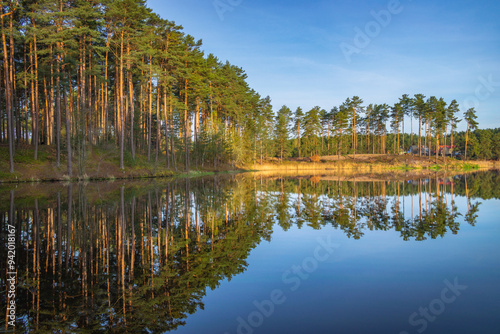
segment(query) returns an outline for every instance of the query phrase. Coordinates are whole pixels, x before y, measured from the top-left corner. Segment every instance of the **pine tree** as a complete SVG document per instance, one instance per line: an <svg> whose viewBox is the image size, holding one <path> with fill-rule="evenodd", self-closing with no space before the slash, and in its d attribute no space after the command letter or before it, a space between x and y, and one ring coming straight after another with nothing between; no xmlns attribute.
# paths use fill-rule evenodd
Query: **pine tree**
<svg viewBox="0 0 500 334"><path fill-rule="evenodd" d="M431 160L431 135L435 127L435 123L437 112L438 114L439 102L435 96L431 96L426 102L425 107L426 105L426 109L424 115L427 131L427 137L428 151L429 160ZM436 152L438 151L438 147L436 147Z"/></svg>
<svg viewBox="0 0 500 334"><path fill-rule="evenodd" d="M394 133L393 148L393 154L395 154L399 155L400 149L400 142L399 129L403 114L403 110L402 106L398 103L395 103L391 110L392 125Z"/></svg>
<svg viewBox="0 0 500 334"><path fill-rule="evenodd" d="M478 143L476 151L476 154L478 158L484 160L488 160L492 158L493 156L492 150L493 144L493 139L491 131L487 130L476 130L477 137L478 139Z"/></svg>
<svg viewBox="0 0 500 334"><path fill-rule="evenodd" d="M414 97L414 103L416 115L418 117L419 123L418 143L419 151L419 155L421 158L422 150L422 140L421 142L422 136L421 129L422 125L422 121L424 117L426 108L425 96L422 94L415 94Z"/></svg>
<svg viewBox="0 0 500 334"><path fill-rule="evenodd" d="M357 96L355 96L350 100L345 101L348 102L348 114L350 121L350 125L352 132L352 148L354 156L356 155L357 143L358 139L357 138L357 130L358 124L357 119L361 114L363 110L362 103L364 101Z"/></svg>
<svg viewBox="0 0 500 334"><path fill-rule="evenodd" d="M336 129L338 138L338 151L337 151L339 158L343 153L344 142L343 140L344 136L344 132L348 125L348 115L349 101L345 101L338 109L336 108L332 109L333 114L334 128Z"/></svg>
<svg viewBox="0 0 500 334"><path fill-rule="evenodd" d="M257 130L259 142L260 158L260 163L262 164L264 157L268 157L272 142L272 138L271 138L273 126L273 113L272 109L271 100L269 96L267 96L260 101L259 110L256 122L257 122Z"/></svg>
<svg viewBox="0 0 500 334"><path fill-rule="evenodd" d="M402 146L405 151L406 151L404 137L405 139L405 132L404 127L405 123L404 120L406 115L410 116L411 123L412 122L413 118L413 101L409 96L408 94L403 94L401 98L399 98L399 105L401 106L402 110L401 114L402 130L403 139L402 140ZM411 127L411 134L413 129Z"/></svg>
<svg viewBox="0 0 500 334"><path fill-rule="evenodd" d="M280 108L276 117L274 133L275 141L278 155L282 164L283 158L288 156L290 152L289 147L289 139L290 131L289 126L291 122L292 111L285 105Z"/></svg>
<svg viewBox="0 0 500 334"><path fill-rule="evenodd" d="M477 129L478 124L476 120L477 119L476 112L474 108L469 108L464 114L464 118L467 123L466 135L465 148L465 160L467 160L467 151L470 134L470 131L473 130Z"/></svg>
<svg viewBox="0 0 500 334"><path fill-rule="evenodd" d="M492 152L493 158L497 159L495 160L500 160L500 133L499 129L495 129L498 130L493 134L492 145Z"/></svg>
<svg viewBox="0 0 500 334"><path fill-rule="evenodd" d="M311 156L318 154L319 144L319 137L321 132L321 128L320 107L316 106L309 110L306 114L303 120L304 130L303 136L305 147L305 152Z"/></svg>
<svg viewBox="0 0 500 334"><path fill-rule="evenodd" d="M295 112L293 122L294 120L293 130L295 135L296 141L296 145L298 153L298 156L300 159L301 155L301 141L303 129L303 119L304 115L301 107L297 107L296 111Z"/></svg>
<svg viewBox="0 0 500 334"><path fill-rule="evenodd" d="M447 122L450 126L450 134L451 144L450 142L452 153L454 149L454 130L456 130L457 126L457 125L461 120L457 118L456 114L457 115L459 111L459 105L457 101L456 100L452 100L448 107L446 111Z"/></svg>
<svg viewBox="0 0 500 334"><path fill-rule="evenodd" d="M380 142L379 147L379 153L384 154L386 153L387 130L387 126L386 124L388 120L389 116L389 106L386 104L377 104L373 106L374 131L379 137Z"/></svg>

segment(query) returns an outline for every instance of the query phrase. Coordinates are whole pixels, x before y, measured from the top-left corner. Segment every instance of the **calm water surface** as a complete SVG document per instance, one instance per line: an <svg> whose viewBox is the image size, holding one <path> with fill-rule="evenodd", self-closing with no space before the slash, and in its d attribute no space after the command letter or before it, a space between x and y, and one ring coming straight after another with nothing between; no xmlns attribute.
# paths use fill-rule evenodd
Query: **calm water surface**
<svg viewBox="0 0 500 334"><path fill-rule="evenodd" d="M0 327L5 330L7 306L11 301L7 294L9 230L15 229L16 309L17 332L84 333L102 332L191 333L396 333L500 333L500 174L495 172L391 181L375 179L342 180L334 176L268 177L256 174L173 181L119 182L64 185L51 184L10 187L0 190L1 247L0 286L2 312Z"/></svg>

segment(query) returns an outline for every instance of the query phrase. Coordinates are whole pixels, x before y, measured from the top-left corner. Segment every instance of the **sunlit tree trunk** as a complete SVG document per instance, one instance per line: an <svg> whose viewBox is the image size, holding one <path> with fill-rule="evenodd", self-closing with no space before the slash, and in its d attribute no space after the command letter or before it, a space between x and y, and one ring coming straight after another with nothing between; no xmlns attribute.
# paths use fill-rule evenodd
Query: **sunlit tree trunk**
<svg viewBox="0 0 500 334"><path fill-rule="evenodd" d="M14 173L14 163L13 159L14 151L14 144L13 121L13 108L12 104L13 98L13 94L12 90L13 84L11 81L10 74L11 70L8 56L7 43L5 34L4 30L3 5L0 4L0 11L1 17L0 26L2 33L1 32L3 55L4 83L5 87L5 98L7 118L7 132L9 151L9 167L10 173ZM10 48L15 47L11 43ZM12 11L10 16L13 16Z"/></svg>
<svg viewBox="0 0 500 334"><path fill-rule="evenodd" d="M60 167L61 143L61 89L60 84L61 82L60 77L61 73L62 51L62 42L57 42L56 45L56 147L57 145L56 161L57 167ZM57 19L57 33L59 34L62 30L62 18ZM62 0L59 0L59 12L62 13L63 9L63 4Z"/></svg>
<svg viewBox="0 0 500 334"><path fill-rule="evenodd" d="M123 105L123 88L124 84L123 71L123 66L124 44L124 33L122 30L121 34L120 45L119 70L119 77L117 97L118 108L117 109L119 114L120 144L120 169L124 170L124 158L125 124L125 119Z"/></svg>
<svg viewBox="0 0 500 334"><path fill-rule="evenodd" d="M127 73L128 88L129 102L130 124L130 139L131 151L132 159L135 159L135 152L134 129L134 117L135 113L134 106L134 94L133 79L131 67L130 54L130 42L129 42L126 49L127 61L126 63Z"/></svg>
<svg viewBox="0 0 500 334"><path fill-rule="evenodd" d="M149 68L148 89L149 87L148 96L148 129L147 137L148 163L151 159L151 152L152 130L152 105L153 101L152 84L152 58L150 55L149 60Z"/></svg>
<svg viewBox="0 0 500 334"><path fill-rule="evenodd" d="M161 127L160 101L161 93L161 87L159 81L157 85L156 104L156 139L155 156L155 160L156 164L158 162L159 154L161 139L161 131L160 133ZM165 136L165 138L167 145L166 152L168 155L168 145L167 136Z"/></svg>
<svg viewBox="0 0 500 334"><path fill-rule="evenodd" d="M185 170L188 171L189 169L189 159L188 138L189 128L188 107L188 79L185 79L184 82L184 136L184 140ZM187 67L187 62L185 66Z"/></svg>

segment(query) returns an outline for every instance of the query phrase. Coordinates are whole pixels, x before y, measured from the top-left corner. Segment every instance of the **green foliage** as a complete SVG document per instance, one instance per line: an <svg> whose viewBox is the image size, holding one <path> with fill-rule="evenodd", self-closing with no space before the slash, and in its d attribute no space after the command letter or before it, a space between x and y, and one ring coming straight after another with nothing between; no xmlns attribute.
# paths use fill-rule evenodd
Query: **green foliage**
<svg viewBox="0 0 500 334"><path fill-rule="evenodd" d="M303 119L304 115L301 107L297 107L297 108L294 115L293 122L293 130L294 136L296 140L296 144L297 156L301 157L300 151L301 141L303 130Z"/></svg>
<svg viewBox="0 0 500 334"><path fill-rule="evenodd" d="M477 129L478 125L477 120L476 122L477 117L476 112L474 108L469 108L464 114L464 119L466 120L468 127L468 129L473 130Z"/></svg>
<svg viewBox="0 0 500 334"><path fill-rule="evenodd" d="M483 160L488 160L492 158L493 157L492 148L493 140L492 135L490 131L480 130L476 130L475 134L477 137L477 142L475 145L474 144L476 157Z"/></svg>
<svg viewBox="0 0 500 334"><path fill-rule="evenodd" d="M315 154L318 154L320 141L319 141L321 129L320 107L316 106L309 110L306 114L303 120L304 133L303 134L303 141L304 153L311 156Z"/></svg>
<svg viewBox="0 0 500 334"><path fill-rule="evenodd" d="M276 153L281 161L285 158L289 156L290 152L290 142L289 144L290 131L289 126L291 122L292 118L292 113L290 109L286 106L282 106L278 113L276 117L274 133Z"/></svg>

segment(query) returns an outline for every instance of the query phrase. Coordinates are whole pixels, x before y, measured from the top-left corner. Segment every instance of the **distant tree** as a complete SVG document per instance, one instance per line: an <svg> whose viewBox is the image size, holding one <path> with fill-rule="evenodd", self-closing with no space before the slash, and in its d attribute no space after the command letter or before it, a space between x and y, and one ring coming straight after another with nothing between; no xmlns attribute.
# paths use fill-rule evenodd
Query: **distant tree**
<svg viewBox="0 0 500 334"><path fill-rule="evenodd" d="M306 152L308 154L311 156L318 153L319 145L319 137L321 132L321 128L320 107L316 106L307 112L304 118L304 128L303 139L305 140Z"/></svg>
<svg viewBox="0 0 500 334"><path fill-rule="evenodd" d="M436 140L436 161L437 161L439 153L440 147L440 138L442 135L446 127L446 120L447 122L446 113L446 102L442 99L444 98L440 98L437 103L436 106L436 110L434 114L434 125ZM443 150L443 156L445 151L446 150Z"/></svg>
<svg viewBox="0 0 500 334"><path fill-rule="evenodd" d="M346 100L348 103L348 116L350 120L350 125L352 132L352 146L353 154L356 155L357 143L357 136L358 118L363 110L362 104L363 100L357 96L355 96L350 100Z"/></svg>
<svg viewBox="0 0 500 334"><path fill-rule="evenodd" d="M323 125L325 132L326 130L327 138L327 154L330 155L331 153L331 149L333 146L332 141L333 121L333 113L331 109L330 112L325 112L324 114Z"/></svg>
<svg viewBox="0 0 500 334"><path fill-rule="evenodd" d="M468 139L469 145L468 156L470 156L470 158L477 157L477 156L480 152L480 144L476 131L471 131L469 134L469 141Z"/></svg>
<svg viewBox="0 0 500 334"><path fill-rule="evenodd" d="M291 118L292 112L288 107L284 105L278 112L276 117L274 133L275 141L277 152L280 158L280 162L283 163L283 158L288 156L290 152L289 147L289 141L290 131L289 126L291 122Z"/></svg>
<svg viewBox="0 0 500 334"><path fill-rule="evenodd" d="M375 152L375 125L374 118L376 115L375 109L373 104L369 104L366 108L365 113L364 123L366 138L367 136L367 148L369 151L370 145L370 134L371 136L372 150L372 154L376 153Z"/></svg>
<svg viewBox="0 0 500 334"><path fill-rule="evenodd" d="M379 151L380 153L385 154L386 152L387 130L387 126L386 126L389 116L389 111L390 107L386 104L376 104L373 108L375 127L375 131L380 138Z"/></svg>
<svg viewBox="0 0 500 334"><path fill-rule="evenodd" d="M493 135L492 152L492 153L494 157L496 160L500 160L500 131L495 131L497 132Z"/></svg>
<svg viewBox="0 0 500 334"><path fill-rule="evenodd" d="M303 119L304 115L301 107L297 107L293 120L294 124L293 125L293 131L295 135L296 141L296 145L298 153L298 157L301 157L301 139L303 128Z"/></svg>
<svg viewBox="0 0 500 334"><path fill-rule="evenodd" d="M450 133L451 145L453 151L454 143L454 130L456 130L457 126L457 125L461 120L457 118L456 114L457 115L459 111L459 105L457 101L456 100L452 100L448 107L446 111L447 122L450 126Z"/></svg>
<svg viewBox="0 0 500 334"><path fill-rule="evenodd" d="M464 114L464 118L467 123L466 137L465 144L465 160L467 160L467 151L470 133L470 130L474 130L477 129L478 124L476 120L477 119L476 112L474 108L469 108Z"/></svg>
<svg viewBox="0 0 500 334"><path fill-rule="evenodd" d="M478 139L477 148L475 149L477 158L485 160L490 160L493 156L492 149L493 143L492 132L489 130L477 130L476 133Z"/></svg>
<svg viewBox="0 0 500 334"><path fill-rule="evenodd" d="M439 100L434 96L430 96L427 100L425 105L426 107L424 114L425 124L426 122L426 140L428 147L428 152L429 160L431 159L432 145L432 140L431 142L432 135L435 125L436 114L438 113L438 108ZM437 147L436 150L437 152Z"/></svg>
<svg viewBox="0 0 500 334"><path fill-rule="evenodd" d="M412 98L410 98L408 94L403 94L401 98L399 98L399 105L400 105L402 109L401 113L402 129L402 135L403 133L402 140L402 147L405 148L405 144L404 140L405 136L404 121L404 119L406 115L410 116L411 123L412 125L414 102ZM411 129L411 133L413 131L412 127Z"/></svg>
<svg viewBox="0 0 500 334"><path fill-rule="evenodd" d="M337 135L337 142L338 144L337 153L339 157L343 154L343 143L344 131L348 125L348 103L344 102L339 108L332 108L332 115L334 126L335 131L336 129Z"/></svg>
<svg viewBox="0 0 500 334"><path fill-rule="evenodd" d="M269 157L269 152L271 148L272 142L273 118L273 114L271 100L270 96L267 96L261 100L259 110L257 117L259 139L260 145L260 161L262 164L264 157Z"/></svg>
<svg viewBox="0 0 500 334"><path fill-rule="evenodd" d="M324 153L324 147L325 131L328 135L328 125L330 116L328 112L324 109L320 109L321 129L320 137L321 143L321 155L325 154Z"/></svg>
<svg viewBox="0 0 500 334"><path fill-rule="evenodd" d="M391 110L392 125L394 133L393 149L393 153L395 154L399 154L400 148L400 141L399 130L403 115L403 110L402 106L398 103L395 103Z"/></svg>
<svg viewBox="0 0 500 334"><path fill-rule="evenodd" d="M421 145L422 147L421 134L422 120L425 114L426 107L425 96L422 94L415 94L414 97L414 104L416 116L418 117L419 123L418 145L419 147L419 156L421 156Z"/></svg>

